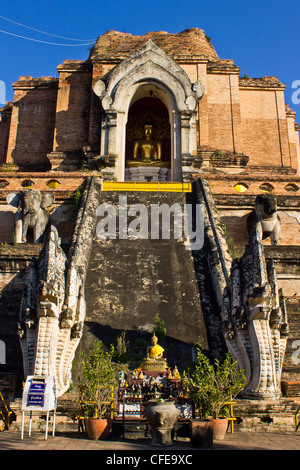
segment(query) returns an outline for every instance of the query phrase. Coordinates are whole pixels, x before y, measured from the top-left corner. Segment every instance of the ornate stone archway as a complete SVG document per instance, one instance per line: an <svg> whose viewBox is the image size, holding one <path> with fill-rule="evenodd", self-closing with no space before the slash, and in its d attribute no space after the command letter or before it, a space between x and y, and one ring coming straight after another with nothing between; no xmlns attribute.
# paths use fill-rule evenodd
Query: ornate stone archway
<svg viewBox="0 0 300 470"><path fill-rule="evenodd" d="M101 132L101 155L115 155L116 159L115 175L119 181L123 181L125 172L125 156L126 126L129 108L134 98L142 87L146 87L150 90L155 90L156 95L168 108L171 131L171 162L172 180L177 181L182 180L181 161L182 154L196 154L196 107L197 103L204 93L204 86L199 82L192 84L186 72L170 57L150 40L123 61L94 85L94 93L100 98L104 113Z"/></svg>

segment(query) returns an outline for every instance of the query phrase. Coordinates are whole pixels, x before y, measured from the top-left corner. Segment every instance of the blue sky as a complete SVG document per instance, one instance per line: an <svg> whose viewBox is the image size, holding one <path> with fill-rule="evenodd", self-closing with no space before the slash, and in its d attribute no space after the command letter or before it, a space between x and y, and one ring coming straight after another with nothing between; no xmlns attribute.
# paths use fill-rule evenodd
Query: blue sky
<svg viewBox="0 0 300 470"><path fill-rule="evenodd" d="M180 32L188 27L200 27L209 36L220 58L233 60L241 69L241 76L246 72L249 77L276 76L287 86L285 95L286 101L297 113L298 123L300 119L300 104L292 103L292 83L296 80L300 80L300 35L299 31L300 5L299 0L260 0L245 1L229 0L178 0L126 1L118 0L101 2L96 0L0 0L0 16L39 30L59 36L82 40L85 43L110 30L124 31L136 35L143 35L150 31L163 30L172 33ZM89 53L89 46L56 46L27 40L0 32L0 45L1 57L0 80L6 84L6 101L13 100L12 83L18 80L20 75L41 76L55 76L57 66L67 59L85 60ZM20 26L0 17L0 30L38 40L62 44L81 44L81 43L43 34Z"/></svg>

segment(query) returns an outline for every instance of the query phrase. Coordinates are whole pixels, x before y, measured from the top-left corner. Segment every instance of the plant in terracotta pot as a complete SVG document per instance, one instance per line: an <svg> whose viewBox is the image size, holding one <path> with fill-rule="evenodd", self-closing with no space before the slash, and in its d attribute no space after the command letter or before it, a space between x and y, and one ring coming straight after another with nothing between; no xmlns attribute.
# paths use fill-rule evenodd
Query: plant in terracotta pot
<svg viewBox="0 0 300 470"><path fill-rule="evenodd" d="M222 362L216 359L213 364L211 363L201 347L197 347L197 360L195 368L189 381L189 396L194 402L201 412L202 416L210 419L210 425L213 431L213 437L217 439L224 438L228 425L228 419L221 416L226 407L226 403L235 398L244 387L247 382L244 371L239 369L237 362L232 360L229 351Z"/></svg>
<svg viewBox="0 0 300 470"><path fill-rule="evenodd" d="M86 430L90 439L96 440L100 438L103 439L108 436L111 428L111 419L109 414L113 388L116 384L117 365L113 362L111 352L105 349L101 341L94 341L87 356L83 351L82 355L81 374L79 378L80 396L79 402L82 415L85 419L85 424Z"/></svg>

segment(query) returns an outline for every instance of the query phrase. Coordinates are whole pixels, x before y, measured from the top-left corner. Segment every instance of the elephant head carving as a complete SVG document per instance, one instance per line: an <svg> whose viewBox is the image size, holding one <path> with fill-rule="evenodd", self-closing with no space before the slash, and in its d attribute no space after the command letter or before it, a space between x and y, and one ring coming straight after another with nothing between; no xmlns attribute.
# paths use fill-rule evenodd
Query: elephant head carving
<svg viewBox="0 0 300 470"><path fill-rule="evenodd" d="M7 202L18 209L15 215L15 238L17 243L25 243L27 239L27 232L29 227L33 229L34 243L41 243L43 235L49 221L49 215L45 209L46 208L52 205L55 199L52 193L46 192L48 193L42 194L40 190L27 189L18 193L12 192L8 193L7 198Z"/></svg>

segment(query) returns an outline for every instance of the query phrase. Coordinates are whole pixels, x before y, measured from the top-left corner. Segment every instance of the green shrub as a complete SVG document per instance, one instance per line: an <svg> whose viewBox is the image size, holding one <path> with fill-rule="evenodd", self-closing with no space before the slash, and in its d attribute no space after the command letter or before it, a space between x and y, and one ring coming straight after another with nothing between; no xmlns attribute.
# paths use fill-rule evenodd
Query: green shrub
<svg viewBox="0 0 300 470"><path fill-rule="evenodd" d="M217 419L221 414L221 412L226 406L225 404L236 397L241 390L243 389L247 382L244 371L239 369L237 361L234 362L229 352L226 355L224 361L215 360L212 365L208 358L199 346L197 349L197 362L191 378L189 381L189 396L194 402L197 407L201 410L201 414L205 417L210 416Z"/></svg>

